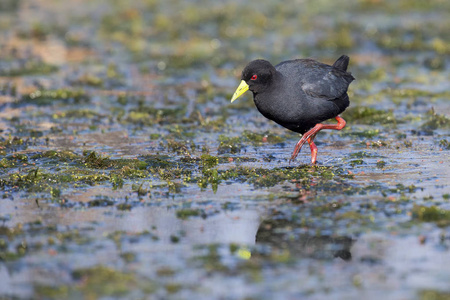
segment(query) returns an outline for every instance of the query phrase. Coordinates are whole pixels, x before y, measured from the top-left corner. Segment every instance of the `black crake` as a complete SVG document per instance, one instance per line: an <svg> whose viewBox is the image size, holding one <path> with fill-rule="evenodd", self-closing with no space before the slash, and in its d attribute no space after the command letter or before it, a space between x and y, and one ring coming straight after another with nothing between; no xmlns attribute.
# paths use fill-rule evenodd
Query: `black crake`
<svg viewBox="0 0 450 300"><path fill-rule="evenodd" d="M332 129L341 130L345 125L345 121L338 116L349 106L349 98L347 94L348 85L355 79L347 70L349 59L347 55L342 55L332 66L309 59L299 59L282 62L274 67L270 62L263 60L255 60L249 63L242 72L241 83L233 97L232 102L247 90L252 91L257 109L267 118L291 130L302 134L303 136L294 150L291 160L295 159L302 146L307 140L310 145L312 154L312 163L316 163L317 148L313 141L316 134L322 129ZM336 118L339 122L335 125L324 125L320 123L331 118Z"/></svg>

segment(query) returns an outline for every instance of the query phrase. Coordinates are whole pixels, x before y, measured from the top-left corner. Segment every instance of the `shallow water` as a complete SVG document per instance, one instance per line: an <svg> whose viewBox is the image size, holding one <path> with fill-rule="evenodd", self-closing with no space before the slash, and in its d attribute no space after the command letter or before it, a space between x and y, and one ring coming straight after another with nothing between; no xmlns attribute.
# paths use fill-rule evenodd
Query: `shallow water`
<svg viewBox="0 0 450 300"><path fill-rule="evenodd" d="M262 0L256 9L250 1L75 1L4 1L0 6L0 225L0 298L39 299L85 298L212 299L450 299L450 170L449 32L448 5L445 1L288 1L281 4ZM351 57L350 70L357 79L350 88L351 107L341 116L348 121L345 130L318 134L318 166L309 166L309 149L304 148L294 164L287 161L299 137L262 117L254 107L249 94L230 105L229 100L239 82L240 71L252 58L263 57L275 63L291 58L312 57L331 63L344 52Z"/></svg>

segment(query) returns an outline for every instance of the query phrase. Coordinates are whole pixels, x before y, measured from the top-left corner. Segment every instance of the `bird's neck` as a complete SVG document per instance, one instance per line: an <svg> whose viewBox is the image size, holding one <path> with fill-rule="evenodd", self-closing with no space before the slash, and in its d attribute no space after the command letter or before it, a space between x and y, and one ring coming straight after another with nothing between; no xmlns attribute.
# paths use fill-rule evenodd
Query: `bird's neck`
<svg viewBox="0 0 450 300"><path fill-rule="evenodd" d="M279 91L285 91L292 90L292 87L286 87L285 84L286 80L283 79L283 75L281 73L277 72L278 73L264 91L260 92L254 93L254 103L260 113L267 118L276 122L280 121L293 119L298 113L298 110L302 108L297 103L299 102L292 98L294 92L286 93L286 95L281 96Z"/></svg>
<svg viewBox="0 0 450 300"><path fill-rule="evenodd" d="M283 76L280 72L276 71L275 71L272 76L270 80L266 85L258 87L258 90L252 90L254 97L257 97L258 95L270 93L273 90L278 86L282 85L283 81L283 79L282 81Z"/></svg>

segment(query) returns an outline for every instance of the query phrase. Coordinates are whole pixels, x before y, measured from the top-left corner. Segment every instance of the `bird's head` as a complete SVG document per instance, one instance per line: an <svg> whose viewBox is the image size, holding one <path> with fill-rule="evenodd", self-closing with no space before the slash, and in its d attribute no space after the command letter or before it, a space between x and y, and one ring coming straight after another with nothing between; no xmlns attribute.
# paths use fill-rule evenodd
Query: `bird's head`
<svg viewBox="0 0 450 300"><path fill-rule="evenodd" d="M247 65L242 72L241 78L241 82L239 86L236 90L231 100L232 103L235 100L248 90L252 91L255 94L262 92L269 87L272 81L274 75L276 71L272 64L265 60L254 60Z"/></svg>

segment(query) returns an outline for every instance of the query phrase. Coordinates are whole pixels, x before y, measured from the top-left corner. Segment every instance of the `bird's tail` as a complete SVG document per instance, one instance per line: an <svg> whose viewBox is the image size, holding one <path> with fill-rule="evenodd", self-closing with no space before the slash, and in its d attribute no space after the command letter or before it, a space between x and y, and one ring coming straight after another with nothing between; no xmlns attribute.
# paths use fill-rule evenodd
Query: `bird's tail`
<svg viewBox="0 0 450 300"><path fill-rule="evenodd" d="M349 57L346 55L341 55L343 56L339 57L333 65L333 67L334 67L343 71L347 71L347 69L349 62Z"/></svg>

